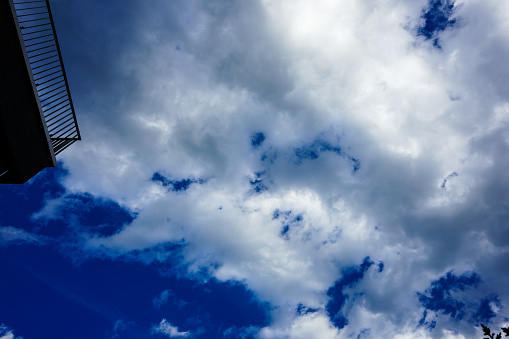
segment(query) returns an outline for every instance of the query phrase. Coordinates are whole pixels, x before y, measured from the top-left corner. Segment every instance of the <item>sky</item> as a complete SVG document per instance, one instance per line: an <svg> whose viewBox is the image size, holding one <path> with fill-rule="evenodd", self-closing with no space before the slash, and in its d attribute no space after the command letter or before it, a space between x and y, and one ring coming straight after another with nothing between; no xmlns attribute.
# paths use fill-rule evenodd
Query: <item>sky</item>
<svg viewBox="0 0 509 339"><path fill-rule="evenodd" d="M0 338L358 338L482 338L481 323L497 331L509 321L509 2L497 0L315 0L197 0L111 1L51 0L51 6L82 139L58 155L58 167L45 169L24 185L0 185Z"/></svg>

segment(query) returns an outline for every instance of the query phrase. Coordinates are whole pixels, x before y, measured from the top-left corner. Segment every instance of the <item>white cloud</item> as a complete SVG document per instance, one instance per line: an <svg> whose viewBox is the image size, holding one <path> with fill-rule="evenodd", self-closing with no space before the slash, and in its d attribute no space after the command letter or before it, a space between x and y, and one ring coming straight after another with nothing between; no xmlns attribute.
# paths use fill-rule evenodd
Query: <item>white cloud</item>
<svg viewBox="0 0 509 339"><path fill-rule="evenodd" d="M40 219L45 220L57 219L61 218L61 210L65 205L65 200L57 198L57 199L50 198L45 200L43 208L32 215L32 219L36 220Z"/></svg>
<svg viewBox="0 0 509 339"><path fill-rule="evenodd" d="M165 5L156 12L148 5L139 7L140 18L131 42L118 47L114 68L103 80L113 89L107 96L96 92L76 93L84 141L61 156L69 172L63 183L70 192L86 192L116 201L139 213L135 221L111 237L91 237L85 246L91 251L103 250L115 254L150 248L168 242L184 242L183 257L191 276L205 268L218 280L241 280L262 300L277 306L272 323L259 335L299 337L298 331L334 337L360 333L367 328L386 337L450 337L440 325L432 334L416 328L423 310L414 295L449 270L461 273L473 269L483 277L484 289L498 293L505 306L509 300L507 263L509 251L508 199L509 99L507 83L509 50L508 6L505 2L469 0L458 2L456 13L463 25L440 34L441 50L411 33L427 1L403 2L394 0L362 2L334 1L268 1L211 5L197 1ZM384 262L385 270L378 275L373 268L350 292L364 294L349 306L349 324L337 334L323 310L328 300L326 292L341 275L341 268L360 264L365 256ZM187 191L175 192L150 180L155 171L172 179L204 179L204 183L192 183ZM298 160L295 150L320 141L341 149L341 154L316 145L316 156ZM266 138L260 148L252 149L250 137L255 132L263 132ZM299 303L322 311L298 317L294 311ZM468 323L450 324L464 336L471 336L475 330ZM256 195L251 184L257 174L268 189ZM273 219L274 210L291 211L291 217ZM360 161L360 170L353 172L352 157ZM302 220L291 223L298 214Z"/></svg>
<svg viewBox="0 0 509 339"><path fill-rule="evenodd" d="M22 339L22 337L15 337L14 334L13 330L9 328L9 327L2 323L0 325L0 339Z"/></svg>
<svg viewBox="0 0 509 339"><path fill-rule="evenodd" d="M169 297L173 292L170 290L163 290L155 299L154 297L153 303L156 308L159 308L167 302Z"/></svg>
<svg viewBox="0 0 509 339"><path fill-rule="evenodd" d="M23 229L10 226L0 226L0 245L17 244L23 243L44 244L46 240L45 237L25 231Z"/></svg>
<svg viewBox="0 0 509 339"><path fill-rule="evenodd" d="M162 319L162 320L159 325L153 327L154 332L166 335L170 338L185 337L189 336L190 332L189 331L183 332L178 331L178 327L174 326L165 319Z"/></svg>
<svg viewBox="0 0 509 339"><path fill-rule="evenodd" d="M4 334L1 338L0 336L0 339L14 339L14 336L12 332L11 331L9 331L5 333Z"/></svg>
<svg viewBox="0 0 509 339"><path fill-rule="evenodd" d="M296 338L322 338L326 339L331 338L337 338L339 333L337 329L333 327L326 315L321 313L312 313L297 319L286 327L275 326L268 328L263 328L258 334L260 338L280 338L285 337Z"/></svg>

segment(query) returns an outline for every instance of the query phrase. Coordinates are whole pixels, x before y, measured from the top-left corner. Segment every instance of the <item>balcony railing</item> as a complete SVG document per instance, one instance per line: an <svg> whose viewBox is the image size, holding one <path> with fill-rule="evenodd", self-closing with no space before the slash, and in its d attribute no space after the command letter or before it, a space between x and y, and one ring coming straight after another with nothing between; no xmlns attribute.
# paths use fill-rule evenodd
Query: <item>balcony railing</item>
<svg viewBox="0 0 509 339"><path fill-rule="evenodd" d="M54 154L57 155L73 143L81 138L72 101L52 16L48 0L39 0L19 1L13 0L14 7L29 63L29 67L33 77Z"/></svg>

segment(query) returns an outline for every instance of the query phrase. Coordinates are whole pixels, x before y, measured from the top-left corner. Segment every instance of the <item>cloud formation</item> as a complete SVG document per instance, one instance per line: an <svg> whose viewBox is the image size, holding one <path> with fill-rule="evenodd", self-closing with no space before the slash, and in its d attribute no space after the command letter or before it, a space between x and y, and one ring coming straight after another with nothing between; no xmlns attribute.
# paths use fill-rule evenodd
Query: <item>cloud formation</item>
<svg viewBox="0 0 509 339"><path fill-rule="evenodd" d="M188 331L184 332L180 332L176 326L174 326L165 319L164 319L162 320L161 320L160 324L156 326L153 327L154 332L163 334L169 337L170 338L187 337L191 334Z"/></svg>
<svg viewBox="0 0 509 339"><path fill-rule="evenodd" d="M501 322L509 300L508 233L509 67L508 3L488 0L402 2L397 0L357 2L339 1L263 1L255 2L190 1L160 2L157 6L133 2L107 23L113 27L97 38L97 49L82 50L85 35L101 31L105 23L77 21L73 39L62 44L70 64L69 81L83 78L73 91L84 141L61 156L69 174L62 180L69 194L86 194L114 201L135 215L132 221L107 234L82 230L82 249L91 255L118 255L143 252L147 264L165 261L172 255L164 246L178 244L181 263L189 278L244 282L259 300L273 304L271 325L258 330L258 337L370 337L375 333L382 337L461 338L481 333L470 320ZM71 2L66 10L101 15L108 4ZM452 298L462 279L477 277L478 285L465 300ZM186 336L163 318L156 331L172 336ZM477 305L469 319L458 317L462 305ZM38 215L48 217L56 202L51 203ZM454 289L441 282L456 280ZM441 286L439 299L432 293ZM160 295L157 305L168 299Z"/></svg>
<svg viewBox="0 0 509 339"><path fill-rule="evenodd" d="M45 238L36 234L31 233L24 230L23 229L10 226L0 226L0 245L19 244L29 243L36 244L40 245L45 243Z"/></svg>
<svg viewBox="0 0 509 339"><path fill-rule="evenodd" d="M15 337L13 331L9 327L2 323L0 325L0 339L22 339L22 337Z"/></svg>

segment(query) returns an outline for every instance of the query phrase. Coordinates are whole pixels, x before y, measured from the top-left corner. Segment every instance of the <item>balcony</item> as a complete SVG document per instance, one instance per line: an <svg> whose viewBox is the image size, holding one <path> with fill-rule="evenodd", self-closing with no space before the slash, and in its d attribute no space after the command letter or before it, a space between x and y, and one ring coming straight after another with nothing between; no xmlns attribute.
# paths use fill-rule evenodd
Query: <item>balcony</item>
<svg viewBox="0 0 509 339"><path fill-rule="evenodd" d="M0 34L4 48L0 58L1 81L0 88L0 99L2 103L0 110L0 183L23 183L46 167L56 166L56 156L76 141L81 139L52 16L48 0L27 0L23 1L3 0L0 6Z"/></svg>

